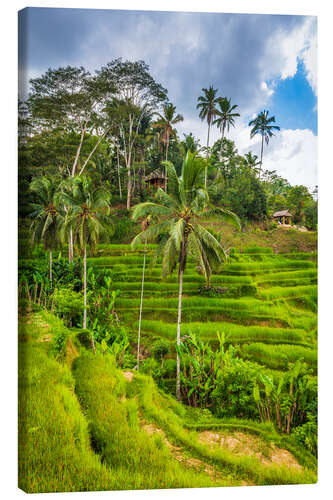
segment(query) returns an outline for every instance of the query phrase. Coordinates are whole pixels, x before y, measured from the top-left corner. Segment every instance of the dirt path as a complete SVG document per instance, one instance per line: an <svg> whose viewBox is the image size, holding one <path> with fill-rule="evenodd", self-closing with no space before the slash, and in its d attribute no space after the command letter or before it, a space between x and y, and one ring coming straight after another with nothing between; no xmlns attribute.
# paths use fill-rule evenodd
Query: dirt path
<svg viewBox="0 0 333 500"><path fill-rule="evenodd" d="M217 486L221 485L225 486L225 481L226 479L220 471L213 466L197 458L186 456L186 450L182 447L173 445L168 439L165 434L163 430L153 423L149 423L143 419L141 421L141 427L147 434L152 435L156 434L161 436L162 440L169 450L174 459L181 463L187 467L191 467L198 471L203 472L209 475L210 479L217 483ZM248 482L242 481L240 485L252 485Z"/></svg>
<svg viewBox="0 0 333 500"><path fill-rule="evenodd" d="M277 465L291 467L302 471L302 468L293 455L287 450L282 448L278 448L275 444L266 442L257 436L249 435L241 432L227 433L204 431L199 434L199 441L206 444L212 448L223 447L228 449L237 455L243 455L254 456L265 466Z"/></svg>

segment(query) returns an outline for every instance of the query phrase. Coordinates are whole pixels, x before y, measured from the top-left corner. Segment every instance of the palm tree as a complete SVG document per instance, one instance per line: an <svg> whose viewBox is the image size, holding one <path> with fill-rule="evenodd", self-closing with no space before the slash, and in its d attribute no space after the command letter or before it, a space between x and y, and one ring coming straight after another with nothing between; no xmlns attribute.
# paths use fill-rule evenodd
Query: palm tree
<svg viewBox="0 0 333 500"><path fill-rule="evenodd" d="M108 191L102 187L94 188L90 180L85 176L81 176L73 179L71 192L65 189L62 190L61 197L62 201L68 208L67 214L61 229L61 236L64 240L72 229L74 242L78 245L83 254L83 287L84 299L83 328L87 329L87 245L93 250L101 238L110 234L112 228L112 224L108 216L110 209L109 204L110 196ZM92 335L92 348L95 353L94 339Z"/></svg>
<svg viewBox="0 0 333 500"><path fill-rule="evenodd" d="M165 163L168 172L169 182L169 194L160 189L155 193L160 203L146 202L135 206L133 212L134 221L150 215L159 219L135 237L132 243L133 249L139 243L159 240L159 245L155 256L162 256L162 269L164 275L170 274L176 267L178 262L178 276L179 284L177 330L177 345L180 345L180 337L183 278L188 255L192 256L198 263L207 280L226 258L226 254L222 246L211 233L198 223L200 218L214 213L240 227L239 218L230 211L212 206L209 201L209 197L204 185L205 160L189 152L183 160L181 176L177 176L175 168L170 162ZM180 399L180 360L177 352L177 370L176 393L178 399Z"/></svg>
<svg viewBox="0 0 333 500"><path fill-rule="evenodd" d="M202 88L204 95L198 97L198 103L196 108L200 110L199 115L202 121L207 119L208 126L207 145L206 158L208 158L209 139L210 133L210 129L211 125L216 117L217 109L216 107L218 103L220 98L216 97L218 90L213 88L211 85L208 89ZM207 188L207 165L205 169L205 174L204 187Z"/></svg>
<svg viewBox="0 0 333 500"><path fill-rule="evenodd" d="M216 124L220 130L222 134L222 142L225 134L225 128L229 133L230 126L235 126L234 119L241 115L237 113L232 112L239 106L237 105L231 105L231 99L224 98L219 99L218 104L221 109L216 111L217 118L214 120L213 124Z"/></svg>
<svg viewBox="0 0 333 500"><path fill-rule="evenodd" d="M145 240L144 247L144 254L142 272L141 296L140 298L139 321L138 329L137 348L137 369L139 372L140 359L140 355L141 333L142 312L143 306L143 298L144 286L145 276L146 258L147 244L147 240ZM149 214L143 221L141 225L143 231L148 228L149 225L151 221L151 217Z"/></svg>
<svg viewBox="0 0 333 500"><path fill-rule="evenodd" d="M244 155L245 162L245 166L246 166L254 170L255 170L258 165L260 165L260 161L256 161L258 160L258 156L249 152Z"/></svg>
<svg viewBox="0 0 333 500"><path fill-rule="evenodd" d="M165 161L169 160L168 159L168 151L170 140L172 136L176 137L176 130L172 127L183 120L183 116L179 114L176 115L176 106L170 103L166 103L163 107L164 116L159 113L156 113L159 119L158 121L152 124L152 127L161 129L162 131L160 137L161 140L165 146ZM167 192L167 176L165 173L165 189Z"/></svg>
<svg viewBox="0 0 333 500"><path fill-rule="evenodd" d="M197 138L196 140L191 131L189 134L182 134L184 135L184 139L180 144L181 149L183 152L185 157L188 150L192 153L199 152L201 149L200 143L198 139Z"/></svg>
<svg viewBox="0 0 333 500"><path fill-rule="evenodd" d="M60 220L63 216L63 212L59 208L57 204L57 192L59 184L55 178L51 177L38 177L33 180L30 185L30 189L34 194L37 199L37 203L32 203L33 211L30 215L33 220L30 228L32 233L32 243L38 243L43 242L45 249L49 250L49 277L51 290L53 281L52 270L52 251L56 248L58 241L58 228Z"/></svg>
<svg viewBox="0 0 333 500"><path fill-rule="evenodd" d="M270 137L274 136L273 130L280 130L280 127L275 125L270 125L275 122L275 116L268 117L269 111L265 110L260 112L257 117L249 122L249 126L253 127L251 130L251 138L258 134L262 136L261 145L261 154L259 174L259 178L260 178L262 167L263 150L264 142L264 138L267 145L268 145Z"/></svg>

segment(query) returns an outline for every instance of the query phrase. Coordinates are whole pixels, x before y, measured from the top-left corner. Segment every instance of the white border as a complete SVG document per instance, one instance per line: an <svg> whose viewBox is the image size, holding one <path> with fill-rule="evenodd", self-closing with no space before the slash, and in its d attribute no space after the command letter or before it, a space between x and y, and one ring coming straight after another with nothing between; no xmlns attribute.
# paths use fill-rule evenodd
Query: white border
<svg viewBox="0 0 333 500"><path fill-rule="evenodd" d="M332 63L331 50L332 44L331 8L325 0L310 1L306 0L260 0L223 2L208 0L204 2L179 0L104 1L100 0L54 1L33 1L28 7L56 7L180 11L318 15L319 38L319 169L320 227L319 249L320 261L320 312L319 316L320 336L319 352L320 400L320 463L319 484L304 486L253 487L189 490L173 490L122 492L74 493L76 497L96 498L100 496L118 499L163 499L168 497L188 499L199 498L208 494L213 500L225 496L229 499L247 498L247 500L265 498L269 495L270 499L300 497L313 500L313 496L329 498L328 492L332 490L331 478L332 430L332 373L329 368L333 360L331 315L332 303L332 195L333 186L332 179L333 162L332 157ZM16 0L2 6L2 26L0 31L2 52L1 102L1 148L2 152L1 171L1 218L3 231L1 241L1 319L1 381L4 387L1 393L2 465L1 491L5 499L20 497L25 494L16 488L17 469L16 404L17 398L16 379L17 375L16 348L16 218L17 186L16 159L17 53L17 11L27 6L24 2ZM69 494L63 494L60 498L70 498ZM47 494L52 497L57 494Z"/></svg>

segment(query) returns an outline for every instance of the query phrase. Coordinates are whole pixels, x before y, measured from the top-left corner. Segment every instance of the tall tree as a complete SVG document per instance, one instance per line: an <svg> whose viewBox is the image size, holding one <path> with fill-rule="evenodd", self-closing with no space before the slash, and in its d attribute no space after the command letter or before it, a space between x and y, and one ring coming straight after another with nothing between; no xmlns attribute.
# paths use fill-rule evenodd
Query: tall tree
<svg viewBox="0 0 333 500"><path fill-rule="evenodd" d="M236 215L227 210L216 208L210 204L207 191L204 187L204 181L205 161L196 155L188 152L183 161L181 174L178 178L175 168L170 162L166 162L169 179L169 192L165 193L162 189L158 188L157 197L160 203L145 202L134 207L133 216L135 220L149 216L154 216L160 219L135 237L132 243L133 247L140 243L160 240L157 255L162 257L162 268L164 275L170 274L178 265L179 292L178 297L177 343L179 347L180 338L183 278L188 255L192 256L197 262L207 280L214 270L218 269L221 264L226 258L226 254L220 242L199 223L200 218L214 213L240 227L239 221ZM177 398L180 399L180 360L177 352L177 371L176 390Z"/></svg>
<svg viewBox="0 0 333 500"><path fill-rule="evenodd" d="M181 149L183 152L185 157L188 150L192 153L198 152L201 150L200 141L193 136L192 132L188 133L190 134L182 134L184 135L184 139L180 144Z"/></svg>
<svg viewBox="0 0 333 500"><path fill-rule="evenodd" d="M235 126L235 118L240 116L240 114L234 112L238 105L231 105L231 99L223 98L219 99L218 103L219 109L216 110L216 116L219 117L215 119L213 123L217 125L221 132L222 136L222 141L225 135L225 129L229 132L230 126Z"/></svg>
<svg viewBox="0 0 333 500"><path fill-rule="evenodd" d="M110 62L99 71L97 73L99 78L103 81L106 88L115 84L117 88L115 96L117 102L121 105L123 118L120 121L120 131L126 148L124 148L124 158L128 176L127 187L127 209L129 210L131 205L132 183L132 165L134 144L138 134L141 121L146 113L153 110L155 111L167 98L167 90L155 81L149 72L149 66L142 61L130 62L132 61L124 61L120 58Z"/></svg>
<svg viewBox="0 0 333 500"><path fill-rule="evenodd" d="M275 123L275 116L268 117L269 111L265 110L259 113L257 117L249 122L249 126L252 127L250 137L252 138L256 135L261 135L261 151L260 162L259 177L260 179L262 168L263 151L264 143L264 139L267 146L270 138L275 135L273 132L275 130L280 130L280 126L272 125L272 123Z"/></svg>
<svg viewBox="0 0 333 500"><path fill-rule="evenodd" d="M115 92L115 81L106 82L100 78L92 75L82 67L67 66L54 69L49 69L41 77L30 80L31 90L28 101L28 106L37 129L41 130L58 128L66 134L75 132L79 138L74 158L72 158L71 174L73 178L77 173L82 174L98 147L109 131L109 128L103 127L102 112L105 102ZM84 139L87 133L94 133L98 138L82 163L81 170L77 172ZM69 238L69 260L73 261L73 240L71 232Z"/></svg>
<svg viewBox="0 0 333 500"><path fill-rule="evenodd" d="M244 155L244 162L245 166L246 166L252 169L252 170L256 170L256 168L259 164L260 166L260 161L258 161L258 156L249 152Z"/></svg>
<svg viewBox="0 0 333 500"><path fill-rule="evenodd" d="M143 299L144 290L145 276L146 262L147 244L147 240L145 240L144 247L143 265L142 269L142 273L141 294L140 298L139 321L138 327L137 346L137 369L139 372L140 362L140 358L141 336L141 325L142 321ZM141 225L143 231L147 229L151 221L151 216L147 216L143 221Z"/></svg>
<svg viewBox="0 0 333 500"><path fill-rule="evenodd" d="M38 243L43 242L45 247L49 252L49 277L51 290L53 286L52 263L52 253L58 243L58 232L59 226L63 217L63 212L58 208L57 201L57 193L59 185L58 179L51 177L37 177L30 183L30 190L34 195L37 200L32 206L33 210L30 216L33 220L31 225L32 243Z"/></svg>
<svg viewBox="0 0 333 500"><path fill-rule="evenodd" d="M110 208L109 204L110 198L109 192L103 188L94 188L90 180L85 176L82 176L73 178L71 190L63 189L61 195L62 202L69 208L61 228L61 233L62 240L66 238L69 231L73 232L74 241L78 246L83 254L83 289L84 299L83 328L87 328L87 248L88 246L93 250L101 238L109 235L112 228L112 224L109 216ZM94 337L91 339L93 351L95 351Z"/></svg>
<svg viewBox="0 0 333 500"><path fill-rule="evenodd" d="M168 151L170 140L172 136L176 137L177 133L173 126L182 121L183 121L183 116L180 114L176 114L176 106L170 103L166 103L163 107L163 114L157 113L158 118L157 122L153 123L152 126L161 129L160 139L165 146L165 161L169 160L168 159ZM165 168L165 189L167 192L167 171Z"/></svg>
<svg viewBox="0 0 333 500"><path fill-rule="evenodd" d="M211 125L216 117L217 109L217 105L220 99L217 96L218 89L214 89L212 85L208 88L201 88L204 95L198 96L198 103L196 107L200 110L199 115L202 121L206 120L208 125L207 144L206 158L208 158L209 143L210 129ZM204 185L207 189L207 165L205 170L205 174Z"/></svg>
<svg viewBox="0 0 333 500"><path fill-rule="evenodd" d="M71 172L72 178L76 174L83 143L85 136L89 133L93 133L98 136L98 140L93 146L87 156L82 162L80 174L82 174L86 166L100 143L109 131L102 127L101 114L106 101L115 91L115 84L110 82L106 83L99 78L92 75L82 67L74 67L68 66L49 70L40 77L30 80L31 90L28 101L29 110L38 130L52 129L57 128L67 133L79 133L79 140L74 157L72 161Z"/></svg>

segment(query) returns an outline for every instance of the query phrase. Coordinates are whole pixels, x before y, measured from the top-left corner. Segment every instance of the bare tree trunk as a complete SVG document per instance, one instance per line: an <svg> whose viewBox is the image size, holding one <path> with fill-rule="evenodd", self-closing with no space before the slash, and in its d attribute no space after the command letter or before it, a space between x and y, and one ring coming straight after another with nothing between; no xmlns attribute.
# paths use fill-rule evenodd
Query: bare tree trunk
<svg viewBox="0 0 333 500"><path fill-rule="evenodd" d="M82 167L78 175L80 176L83 172L90 159L94 153L101 142L107 134L110 129L107 129L99 138L97 142L89 154Z"/></svg>
<svg viewBox="0 0 333 500"><path fill-rule="evenodd" d="M141 331L142 309L143 307L143 299L144 285L145 273L146 257L147 241L145 241L144 256L143 262L142 277L141 296L140 301L139 322L138 330L137 349L137 369L139 372L140 355L140 351Z"/></svg>
<svg viewBox="0 0 333 500"><path fill-rule="evenodd" d="M127 189L127 210L130 210L131 196L131 191L132 187L131 182L131 173L130 166L128 166L127 169L128 176Z"/></svg>
<svg viewBox="0 0 333 500"><path fill-rule="evenodd" d="M119 153L119 149L117 145L117 167L118 175L119 193L120 199L122 199L122 191L120 175L120 166Z"/></svg>
<svg viewBox="0 0 333 500"><path fill-rule="evenodd" d="M262 135L261 153L260 167L259 172L259 180L261 176L262 166L263 150L264 136Z"/></svg>
<svg viewBox="0 0 333 500"><path fill-rule="evenodd" d="M52 272L52 249L50 249L49 252L49 272L50 286L51 291L53 287L52 284L53 279Z"/></svg>
<svg viewBox="0 0 333 500"><path fill-rule="evenodd" d="M81 136L80 141L72 167L71 176L74 177L77 165L81 150L84 137L85 133L85 129L84 127L81 131Z"/></svg>

